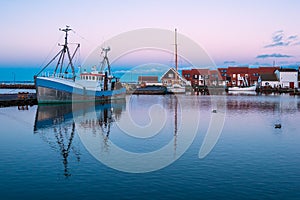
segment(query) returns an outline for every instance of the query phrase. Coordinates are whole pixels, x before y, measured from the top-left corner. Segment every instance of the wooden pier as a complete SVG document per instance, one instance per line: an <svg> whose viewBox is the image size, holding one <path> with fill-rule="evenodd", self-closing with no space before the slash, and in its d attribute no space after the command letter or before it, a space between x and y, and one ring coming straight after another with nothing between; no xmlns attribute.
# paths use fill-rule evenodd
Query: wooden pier
<svg viewBox="0 0 300 200"><path fill-rule="evenodd" d="M33 84L8 84L2 83L1 85L0 83L0 88L3 89L35 89L35 85Z"/></svg>
<svg viewBox="0 0 300 200"><path fill-rule="evenodd" d="M0 107L15 106L16 106L22 107L30 105L35 105L37 104L37 100L36 95L35 93L24 92L20 92L16 94L0 94Z"/></svg>

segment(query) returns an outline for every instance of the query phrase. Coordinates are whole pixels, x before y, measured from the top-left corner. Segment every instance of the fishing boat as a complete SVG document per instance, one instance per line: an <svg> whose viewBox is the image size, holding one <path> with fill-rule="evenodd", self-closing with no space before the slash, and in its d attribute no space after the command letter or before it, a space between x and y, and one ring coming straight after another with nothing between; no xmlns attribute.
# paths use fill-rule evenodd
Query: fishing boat
<svg viewBox="0 0 300 200"><path fill-rule="evenodd" d="M63 47L50 62L34 77L36 89L37 100L39 104L44 103L68 103L92 101L106 101L114 99L121 99L125 98L126 90L122 85L119 79L112 75L107 54L110 48L102 48L102 55L104 52L104 57L101 63L100 70L97 70L97 67L93 66L90 72L87 71L81 72L79 76L76 76L73 60L81 44L78 44L72 55L68 46L68 32L72 30L67 25L66 28L59 30L65 32L65 41L63 45L59 45ZM57 58L58 56L58 60L53 73L46 73L45 69L51 65Z"/></svg>

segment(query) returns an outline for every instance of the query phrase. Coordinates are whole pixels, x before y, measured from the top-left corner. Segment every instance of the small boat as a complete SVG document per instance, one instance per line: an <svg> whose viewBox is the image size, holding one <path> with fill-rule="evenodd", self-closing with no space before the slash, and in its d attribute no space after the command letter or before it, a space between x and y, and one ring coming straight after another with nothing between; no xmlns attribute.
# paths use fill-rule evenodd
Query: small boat
<svg viewBox="0 0 300 200"><path fill-rule="evenodd" d="M256 91L250 91L252 90L248 91L243 91L239 90L237 91L228 91L228 94L231 95L241 95L245 96L243 95L252 96L256 96L257 95Z"/></svg>
<svg viewBox="0 0 300 200"><path fill-rule="evenodd" d="M75 69L73 63L73 59L81 44L77 44L77 47L71 56L68 44L68 32L72 30L67 25L65 29L59 29L65 33L65 42L63 45L63 49L34 77L38 104L39 103L67 103L93 101L105 101L115 99L125 99L126 89L122 85L118 78L114 77L111 73L110 66L107 54L110 48L102 48L102 54L104 51L105 55L101 64L101 68L98 72L95 66L91 72L86 72L80 73L79 77L76 76ZM43 71L59 56L54 72L52 74L46 73ZM67 58L67 63L64 59ZM108 68L105 68L106 64Z"/></svg>
<svg viewBox="0 0 300 200"><path fill-rule="evenodd" d="M171 86L167 87L167 92L170 93L174 94L185 93L186 91L186 90L185 86L183 86L178 84L174 84Z"/></svg>
<svg viewBox="0 0 300 200"><path fill-rule="evenodd" d="M228 91L255 91L257 87L258 86L254 85L252 86L238 87L228 87Z"/></svg>
<svg viewBox="0 0 300 200"><path fill-rule="evenodd" d="M167 93L167 88L165 86L161 86L151 85L152 86L148 86L137 88L134 92L133 90L133 94L151 95L163 95Z"/></svg>
<svg viewBox="0 0 300 200"><path fill-rule="evenodd" d="M228 87L228 91L256 91L257 87L257 85L249 85L248 79L246 77L242 77L242 86L236 87Z"/></svg>

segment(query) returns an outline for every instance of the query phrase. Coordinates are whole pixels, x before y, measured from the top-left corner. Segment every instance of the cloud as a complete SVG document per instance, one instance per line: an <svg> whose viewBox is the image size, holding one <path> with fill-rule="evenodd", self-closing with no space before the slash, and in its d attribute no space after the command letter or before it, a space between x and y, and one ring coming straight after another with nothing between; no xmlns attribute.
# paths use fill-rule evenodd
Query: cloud
<svg viewBox="0 0 300 200"><path fill-rule="evenodd" d="M283 30L279 30L281 31L275 31L277 32L273 33L273 35L272 39L274 43L279 42L283 39L284 35Z"/></svg>
<svg viewBox="0 0 300 200"><path fill-rule="evenodd" d="M291 43L289 42L278 42L274 43L264 46L266 48L280 46L287 46Z"/></svg>
<svg viewBox="0 0 300 200"><path fill-rule="evenodd" d="M262 54L257 56L256 58L263 58L261 59L268 58L290 58L294 56L283 54L274 53L272 54Z"/></svg>
<svg viewBox="0 0 300 200"><path fill-rule="evenodd" d="M282 47L285 46L295 45L299 45L300 43L298 39L298 35L292 35L287 37L286 38L283 30L279 30L279 31L274 32L272 38L272 43L264 46L264 48L268 48L280 46Z"/></svg>
<svg viewBox="0 0 300 200"><path fill-rule="evenodd" d="M224 61L223 65L224 64L235 64L237 62L235 61Z"/></svg>
<svg viewBox="0 0 300 200"><path fill-rule="evenodd" d="M290 40L293 40L298 38L298 36L296 35L291 35L293 36L290 36L286 39Z"/></svg>
<svg viewBox="0 0 300 200"><path fill-rule="evenodd" d="M295 46L300 45L300 42L297 42L292 45Z"/></svg>

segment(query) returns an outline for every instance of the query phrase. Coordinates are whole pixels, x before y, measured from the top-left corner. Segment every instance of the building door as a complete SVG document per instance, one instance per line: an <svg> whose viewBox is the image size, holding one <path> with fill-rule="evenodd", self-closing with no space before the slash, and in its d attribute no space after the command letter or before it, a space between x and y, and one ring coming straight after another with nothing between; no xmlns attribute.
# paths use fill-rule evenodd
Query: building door
<svg viewBox="0 0 300 200"><path fill-rule="evenodd" d="M294 89L294 82L289 82L289 87L293 89Z"/></svg>

